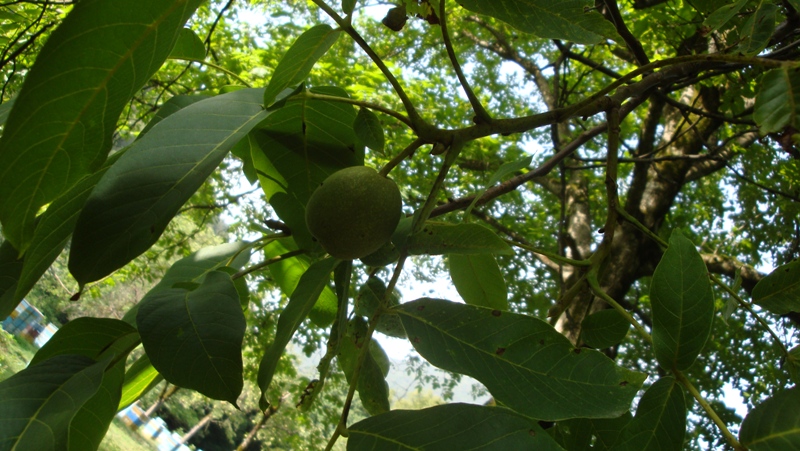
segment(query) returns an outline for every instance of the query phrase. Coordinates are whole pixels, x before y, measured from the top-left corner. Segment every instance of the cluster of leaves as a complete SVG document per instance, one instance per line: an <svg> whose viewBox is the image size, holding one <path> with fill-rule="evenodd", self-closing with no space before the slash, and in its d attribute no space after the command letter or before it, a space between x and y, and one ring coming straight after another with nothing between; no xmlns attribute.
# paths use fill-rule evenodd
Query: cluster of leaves
<svg viewBox="0 0 800 451"><path fill-rule="evenodd" d="M799 444L798 389L774 386L770 397L749 412L736 438L716 409L692 383L712 373L696 365L723 355L708 345L716 315L714 282L775 338L792 381L798 381L798 348L788 350L752 306L753 302L774 316L798 312L797 262L781 266L752 287L752 303L711 275L693 240L701 231L672 229L668 243L619 207L618 183L631 175L619 165L620 150L635 131L621 119L652 86L704 71L746 67L760 73L750 114L762 135L795 137L797 74L796 60L755 56L770 46L779 14L796 17L798 5L741 0L725 6L681 4L679 14L701 15L705 33L725 34L726 51L648 61L643 45L631 45L630 31L582 2L557 3L541 0L459 1L468 20L494 31L510 26L531 39L516 51L534 53L554 51L541 40L566 41L611 54L611 43L626 43L634 56L606 69L616 80L605 84L601 73L567 78L556 109L534 115L502 97L492 104L475 94L463 72L448 29L447 1L405 1L405 10L436 23L437 36L414 24L408 32L420 43L418 72L403 75L422 82L411 96L354 25L357 1L342 1L339 11L321 0L313 1L334 23L313 24L295 39L283 36L280 58L268 51L256 56L274 69L265 87L252 88L254 55L227 55L222 65L207 61L205 44L187 24L212 17L199 0L83 0L72 7L39 52L13 102L2 103L3 134L0 140L0 215L5 239L0 246L0 317L6 317L69 244L69 270L83 291L152 249L187 202L203 190L227 189L219 173L239 171L263 190L273 231L251 224L259 237L205 248L177 260L122 319L84 317L68 322L22 372L0 383L2 449L96 449L116 411L135 401L161 380L237 406L249 371L261 389L258 405L264 413L281 401L275 383L289 343L300 334L327 338L317 380L309 382L298 406L310 410L340 370L349 385L328 445L347 435L347 448L459 449L464 448L620 449L683 448L691 395L731 448L769 449ZM582 118L585 131L600 130L585 141L587 154L604 157L602 169L579 177L605 179L606 189L584 194L604 235L589 255L569 259L563 241L533 230L528 237L558 253L537 248L472 221L476 216L511 237L559 215L557 205L543 205L537 218L519 189L496 211L478 210L483 204L519 186L506 187L521 175L544 176L576 149L561 149L535 169L520 149L494 137L531 132ZM328 258L305 226L305 206L316 187L338 169L386 160L381 173L391 173L403 190L408 213L385 248L357 262ZM372 338L374 331L407 338L419 354L433 366L478 379L492 395L495 407L453 403L417 410L392 410L387 382L388 356ZM550 305L528 297L514 273L529 270L512 260L525 250L582 270L579 284L611 308L585 316L577 343L537 316ZM646 285L649 330L601 286L615 236L625 221L664 252ZM143 127L132 142L111 153L120 115L144 114L146 102L131 103L137 92L157 78L167 59L198 61L235 79L238 86L224 86L207 73L198 81L215 87L215 95L173 95ZM465 303L425 298L400 303L394 288L411 256L445 256L449 277ZM332 52L364 64L344 42L355 42L379 68L363 80L346 79L334 86L311 73ZM247 281L264 268L287 300L276 322L267 314L261 329L248 334L248 321L274 308ZM443 95L461 88L467 97L422 117L419 97ZM488 154L490 175L451 181L454 165L472 166ZM368 102L351 98L352 92L385 82L395 91ZM639 358L615 361L597 349L624 349L628 345ZM356 391L369 418L347 424ZM475 73L497 76L501 66L482 55ZM242 348L260 358L257 372L247 370ZM466 210L462 218L431 219L448 210ZM537 294L546 301L552 290L544 282ZM452 115L460 108L472 110L473 119ZM434 56L426 48L434 42L445 44ZM436 57L451 65L434 73ZM266 344L253 335L272 331ZM727 115L741 114L734 101ZM523 193L540 201L544 192ZM568 307L555 303L554 316ZM432 144L430 157L418 150ZM145 353L128 359L140 345ZM252 255L262 260L248 267Z"/></svg>

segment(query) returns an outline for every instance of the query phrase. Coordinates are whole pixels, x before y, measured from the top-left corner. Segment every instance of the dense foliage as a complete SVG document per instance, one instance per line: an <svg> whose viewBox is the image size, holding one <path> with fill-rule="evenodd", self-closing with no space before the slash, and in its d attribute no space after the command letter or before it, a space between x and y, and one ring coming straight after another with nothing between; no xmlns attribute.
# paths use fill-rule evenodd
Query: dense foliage
<svg viewBox="0 0 800 451"><path fill-rule="evenodd" d="M0 317L6 317L25 296L42 299L46 312L67 322L25 369L0 383L0 449L96 449L115 413L164 380L179 387L187 405L198 394L250 411L251 422L229 422L225 434L245 446L306 447L361 449L570 449L800 449L798 397L800 298L800 187L800 0L632 0L404 0L390 6L363 1L203 2L199 0L85 0L2 3L0 138ZM328 255L306 224L306 204L327 176L362 164L374 168L399 186L404 213L389 241L362 259L344 260ZM437 368L478 380L492 396L492 405L447 404L421 409L398 409L390 403L388 357L373 337L376 332L407 339L421 358ZM338 227L363 217L375 223L352 223L354 237L369 233L394 209L365 204L363 214L324 209ZM404 298L397 284L426 280L450 282L461 299ZM321 352L314 381L299 379L287 349L292 344ZM173 421L185 428L211 411L175 412ZM749 412L743 419L722 398L739 391ZM291 416L271 418L279 405L297 405ZM220 425L235 411L220 409Z"/></svg>

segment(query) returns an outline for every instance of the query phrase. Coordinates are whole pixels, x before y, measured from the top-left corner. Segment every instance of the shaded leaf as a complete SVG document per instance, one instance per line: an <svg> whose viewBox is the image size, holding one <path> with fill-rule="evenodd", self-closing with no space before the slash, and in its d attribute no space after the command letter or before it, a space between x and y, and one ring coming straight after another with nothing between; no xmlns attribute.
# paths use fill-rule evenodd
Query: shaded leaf
<svg viewBox="0 0 800 451"><path fill-rule="evenodd" d="M361 108L356 117L353 127L356 136L363 142L365 146L381 154L384 152L385 142L384 132L379 118L370 110L366 108Z"/></svg>
<svg viewBox="0 0 800 451"><path fill-rule="evenodd" d="M191 28L183 28L180 32L176 41L168 57L171 59L176 59L197 60L202 61L205 57L205 46L203 42Z"/></svg>
<svg viewBox="0 0 800 451"><path fill-rule="evenodd" d="M781 392L761 403L748 413L741 426L739 438L743 445L752 451L771 450L778 451L794 449L800 449L800 408L800 388L796 387Z"/></svg>
<svg viewBox="0 0 800 451"><path fill-rule="evenodd" d="M383 301L386 294L386 286L381 279L376 276L371 276L364 285L360 288L354 303L355 314L363 316L369 319L373 316ZM378 323L376 326L376 331L393 337L402 338L406 338L406 334L398 315L391 311L384 311L378 319ZM388 298L388 307L392 307L399 304L400 296L395 289Z"/></svg>
<svg viewBox="0 0 800 451"><path fill-rule="evenodd" d="M177 288L171 288L148 293L142 300L136 319L143 346L153 365L166 380L176 385L195 390L213 399L225 400L235 405L243 385L242 343L246 325L244 316L240 307L238 294L229 275L219 271L213 271L207 274L202 284L193 291Z"/></svg>
<svg viewBox="0 0 800 451"><path fill-rule="evenodd" d="M772 271L769 275L760 280L753 289L752 294L753 302L775 314L785 314L791 311L800 311L800 260L797 260L781 266Z"/></svg>
<svg viewBox="0 0 800 451"><path fill-rule="evenodd" d="M764 135L780 131L787 126L795 128L800 128L798 121L798 110L800 103L800 68L778 68L766 72L759 82L759 87L754 106L753 118L759 126L760 133Z"/></svg>
<svg viewBox="0 0 800 451"><path fill-rule="evenodd" d="M4 318L8 317L18 304L19 300L14 296L18 286L18 281L23 269L24 262L22 258L18 258L18 251L8 240L4 240L0 245L0 318Z"/></svg>
<svg viewBox="0 0 800 451"><path fill-rule="evenodd" d="M446 370L468 375L483 383L498 402L528 417L553 421L572 418L607 418L616 417L629 410L631 401L644 380L646 375L618 367L602 353L589 349L573 347L569 340L545 322L533 317L433 299L422 298L394 308L400 315L410 341L417 351L432 364Z"/></svg>
<svg viewBox="0 0 800 451"><path fill-rule="evenodd" d="M467 304L502 310L508 310L507 287L502 273L493 254L477 254L469 255L449 254L448 259L448 266L451 279L459 294Z"/></svg>
<svg viewBox="0 0 800 451"><path fill-rule="evenodd" d="M23 370L0 383L0 424L2 428L0 435L0 449L38 450L61 449L68 449L68 432L70 423L85 403L95 395L102 382L104 372L110 361L97 362L87 357L79 355L59 355Z"/></svg>
<svg viewBox="0 0 800 451"><path fill-rule="evenodd" d="M260 363L258 374L258 384L262 393L259 403L261 409L265 410L269 407L269 403L266 399L266 392L272 380L278 362L286 347L302 321L306 318L323 291L329 285L330 275L339 260L327 258L311 265L301 277L278 321L274 340L267 349Z"/></svg>
<svg viewBox="0 0 800 451"><path fill-rule="evenodd" d="M653 325L652 330L653 346L657 360L662 368L684 370L692 364L703 348L710 334L714 315L714 298L705 264L691 241L683 236L679 230L675 229L670 237L669 246L653 274L650 292Z"/></svg>
<svg viewBox="0 0 800 451"><path fill-rule="evenodd" d="M242 172L251 184L255 184L258 180L258 175L253 162L252 152L258 148L251 133L240 141L231 149L231 153L242 161Z"/></svg>
<svg viewBox="0 0 800 451"><path fill-rule="evenodd" d="M135 142L117 163L113 165L98 183L80 214L73 236L69 265L70 271L81 284L98 280L126 264L156 242L174 215L216 168L234 144L241 140L256 123L261 121L266 115L259 102L261 90L248 89L225 94L192 104L165 118L143 138Z"/></svg>
<svg viewBox="0 0 800 451"><path fill-rule="evenodd" d="M495 185L507 176L530 166L532 160L532 156L529 156L515 162L511 162L502 164L495 173L493 173L488 182L486 188L476 195L467 209L466 209L464 217L469 219L470 213L476 204L489 188Z"/></svg>
<svg viewBox="0 0 800 451"><path fill-rule="evenodd" d="M638 451L651 450L663 451L683 449L686 424L687 406L682 388L673 377L668 376L660 379L647 389L639 402L635 416L626 426L621 435L621 441L611 449L615 450L634 450Z"/></svg>
<svg viewBox="0 0 800 451"><path fill-rule="evenodd" d="M138 399L163 380L163 377L153 367L147 354L143 354L129 367L125 373L121 396L118 407L118 411L124 409Z"/></svg>
<svg viewBox="0 0 800 451"><path fill-rule="evenodd" d="M377 415L389 411L389 387L385 379L385 374L373 355L371 346L363 362L356 387L362 404L367 412L371 415ZM356 317L348 327L348 332L339 343L339 351L337 355L337 360L349 383L352 383L353 374L365 337L367 326L365 321L360 317ZM373 345L374 340L369 343Z"/></svg>
<svg viewBox="0 0 800 451"><path fill-rule="evenodd" d="M0 126L4 125L13 106L16 98L12 98L0 104Z"/></svg>
<svg viewBox="0 0 800 451"><path fill-rule="evenodd" d="M121 390L125 373L125 364L124 359L106 370L101 384L96 393L80 409L70 423L68 450L73 451L97 450L106 435L108 429L116 414L121 395Z"/></svg>
<svg viewBox="0 0 800 451"><path fill-rule="evenodd" d="M739 44L738 49L743 55L755 55L762 51L767 45L775 30L775 22L779 7L769 2L760 2L756 10L745 23L741 28L740 33L743 38L742 42Z"/></svg>
<svg viewBox="0 0 800 451"><path fill-rule="evenodd" d="M158 110L142 130L137 137L137 139L141 139L151 129L165 118L184 108L200 101L213 97L208 95L175 95L166 101Z"/></svg>
<svg viewBox="0 0 800 451"><path fill-rule="evenodd" d="M553 2L552 0L495 0L491 1L473 0L456 0L461 6L471 11L491 16L508 23L521 31L528 32L545 39L562 39L582 44L595 44L610 39L623 43L613 25L595 10L594 2L590 0L573 0Z"/></svg>
<svg viewBox="0 0 800 451"><path fill-rule="evenodd" d="M739 0L732 3L720 7L714 11L707 17L703 23L705 26L709 28L709 32L717 30L735 17L742 8L746 5L749 0Z"/></svg>
<svg viewBox="0 0 800 451"><path fill-rule="evenodd" d="M604 419L591 419L592 432L595 437L594 449L601 451L606 450L611 448L613 444L617 442L622 432L626 426L632 419L632 414L627 412L618 418Z"/></svg>
<svg viewBox="0 0 800 451"><path fill-rule="evenodd" d="M583 418L577 419L564 420L557 422L554 428L550 431L557 443L567 450L583 450L591 448L592 435L591 420Z"/></svg>
<svg viewBox="0 0 800 451"><path fill-rule="evenodd" d="M26 250L33 233L35 216L41 207L54 199L87 173L99 168L112 144L112 135L119 116L131 97L159 68L168 55L185 23L202 0L120 0L112 2L101 0L84 0L75 4L67 16L50 36L29 72L6 123L0 143L0 179L4 181L0 188L0 217L6 237L20 249Z"/></svg>
<svg viewBox="0 0 800 451"><path fill-rule="evenodd" d="M278 94L285 89L303 82L311 71L314 65L331 47L337 40L341 30L332 28L328 25L322 24L310 28L300 35L280 61L273 74L263 96L263 104L268 107L274 102Z"/></svg>
<svg viewBox="0 0 800 451"><path fill-rule="evenodd" d="M54 335L33 357L30 364L34 365L58 355L70 354L81 355L97 360L101 360L106 357L115 357L115 360L125 360L125 356L139 344L139 335L134 327L123 321L109 318L80 317L70 321L61 327Z"/></svg>
<svg viewBox="0 0 800 451"><path fill-rule="evenodd" d="M310 268L311 262L307 256L298 255L292 258L282 260L269 265L270 273L286 297L290 298L305 272ZM326 285L308 315L309 319L317 326L324 327L332 323L338 310L338 302L336 294ZM292 240L292 238L276 240L263 248L265 258L270 259L298 249Z"/></svg>
<svg viewBox="0 0 800 451"><path fill-rule="evenodd" d="M581 325L581 337L585 343L594 348L599 349L605 349L616 345L622 342L626 335L631 325L623 316L613 309L606 309L594 313L584 318Z"/></svg>
<svg viewBox="0 0 800 451"><path fill-rule="evenodd" d="M510 410L500 407L492 407L457 403L441 405L419 410L395 410L357 422L348 428L349 435L347 445L347 450L379 449L383 451L400 450L522 450L526 449L545 450L558 450L562 449L537 423Z"/></svg>
<svg viewBox="0 0 800 451"><path fill-rule="evenodd" d="M305 207L312 193L328 176L341 169L363 164L363 147L357 145L352 125L356 115L354 108L350 105L342 103L309 99L301 96L290 98L284 107L276 111L255 130L253 135L260 150L253 149L252 160L257 171L260 183L269 203L280 218L292 231L292 236L300 248L310 250L318 247L307 228L305 220ZM347 93L337 87L312 88L312 92L341 97L346 97Z"/></svg>
<svg viewBox="0 0 800 451"><path fill-rule="evenodd" d="M451 224L427 222L421 230L411 235L406 242L407 250L410 255L426 254L430 255L451 254L475 254L488 253L508 255L514 254L512 248L491 230L481 225L469 223L457 224Z"/></svg>
<svg viewBox="0 0 800 451"><path fill-rule="evenodd" d="M348 15L352 13L356 5L357 0L341 0L341 5L342 11L346 14L344 15Z"/></svg>
<svg viewBox="0 0 800 451"><path fill-rule="evenodd" d="M788 351L788 355L786 357L785 365L792 381L796 384L800 384L800 346L796 346Z"/></svg>

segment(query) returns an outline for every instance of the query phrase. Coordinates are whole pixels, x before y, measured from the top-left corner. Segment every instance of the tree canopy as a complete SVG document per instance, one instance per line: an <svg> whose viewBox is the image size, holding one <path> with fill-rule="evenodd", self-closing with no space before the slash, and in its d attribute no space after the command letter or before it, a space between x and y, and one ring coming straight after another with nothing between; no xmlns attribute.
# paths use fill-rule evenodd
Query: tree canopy
<svg viewBox="0 0 800 451"><path fill-rule="evenodd" d="M352 449L800 449L800 348L796 329L800 321L800 149L800 1L796 0L456 0L400 0L391 5L362 0L259 1L139 0L22 1L1 3L0 206L0 317L5 318L25 296L59 297L53 308L72 317L22 371L0 383L0 449L96 449L115 413L162 381L262 416L260 428L283 401L298 407L316 445ZM374 334L405 338L429 365L478 380L492 396L491 405L453 403L420 409L392 406L386 379L390 365ZM375 168L378 179L369 191L398 189L403 204L399 222L391 202L351 200L364 179L346 184L340 171L356 166ZM461 299L409 298L397 284L436 279L453 287ZM321 352L315 380L298 380L286 348L292 343ZM307 216L308 200L333 173L337 189ZM739 392L749 412L743 419L723 399L728 392Z"/></svg>

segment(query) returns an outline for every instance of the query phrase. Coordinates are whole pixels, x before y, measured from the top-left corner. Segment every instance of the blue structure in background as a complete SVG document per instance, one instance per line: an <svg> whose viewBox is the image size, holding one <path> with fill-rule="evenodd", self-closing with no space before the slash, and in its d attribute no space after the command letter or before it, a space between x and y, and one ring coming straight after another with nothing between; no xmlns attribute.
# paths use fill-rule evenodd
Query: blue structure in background
<svg viewBox="0 0 800 451"><path fill-rule="evenodd" d="M58 328L51 323L44 324L45 319L42 313L23 299L6 319L2 323L3 329L10 333L21 337L30 343L38 347L43 346L54 335Z"/></svg>

